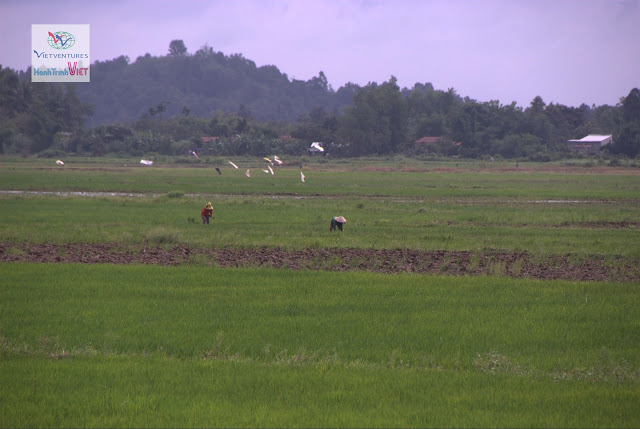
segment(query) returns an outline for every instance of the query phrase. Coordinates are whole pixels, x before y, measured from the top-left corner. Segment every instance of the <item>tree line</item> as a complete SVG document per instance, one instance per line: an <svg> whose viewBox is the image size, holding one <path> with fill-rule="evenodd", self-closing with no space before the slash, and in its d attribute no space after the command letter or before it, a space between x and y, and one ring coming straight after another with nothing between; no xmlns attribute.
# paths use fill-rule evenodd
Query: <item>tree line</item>
<svg viewBox="0 0 640 429"><path fill-rule="evenodd" d="M612 134L614 143L606 147L606 153L634 158L640 153L640 90L634 88L615 105L569 107L559 104L547 104L537 95L525 109L513 103L504 105L495 100L483 102L460 96L454 89L436 90L431 83L417 83L411 88L400 88L393 76L386 82L360 86L350 83L335 91L322 71L309 81L292 80L273 66L256 67L254 63L238 54L227 56L207 46L190 55L181 40L173 40L165 57L140 56L132 64L127 57L92 64L92 83L84 84L30 83L30 73L0 67L0 150L5 154L56 156L69 153L98 156L110 154L142 156L151 154L184 155L194 150L213 155L264 155L273 153L303 155L312 141L321 141L332 155L353 156L404 154L410 156L429 155L474 158L496 156L508 159L547 161L568 156L566 141L590 134Z"/></svg>

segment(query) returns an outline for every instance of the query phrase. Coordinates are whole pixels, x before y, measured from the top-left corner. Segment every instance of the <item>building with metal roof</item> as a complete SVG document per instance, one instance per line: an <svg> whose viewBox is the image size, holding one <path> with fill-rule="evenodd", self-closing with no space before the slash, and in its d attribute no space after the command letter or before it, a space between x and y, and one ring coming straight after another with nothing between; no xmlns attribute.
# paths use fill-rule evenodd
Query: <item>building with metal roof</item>
<svg viewBox="0 0 640 429"><path fill-rule="evenodd" d="M596 153L604 146L612 143L612 135L601 135L591 134L586 136L581 139L576 140L572 139L567 141L567 146L569 150L579 153Z"/></svg>

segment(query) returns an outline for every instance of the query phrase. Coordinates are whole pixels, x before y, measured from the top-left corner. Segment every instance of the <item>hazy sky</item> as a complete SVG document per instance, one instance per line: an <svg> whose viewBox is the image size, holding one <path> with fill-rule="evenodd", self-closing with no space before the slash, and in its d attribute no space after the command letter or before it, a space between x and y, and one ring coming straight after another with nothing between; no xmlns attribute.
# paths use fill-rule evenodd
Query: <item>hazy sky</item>
<svg viewBox="0 0 640 429"><path fill-rule="evenodd" d="M382 83L394 75L401 87L411 87L417 82L431 82L436 89L444 90L453 87L459 95L482 101L498 100L503 104L514 102L525 108L537 94L547 103L553 102L570 106L615 104L633 88L640 87L640 0L208 0L109 0L0 0L0 65L24 71L31 63L31 24L91 24L91 61L106 61L126 54L132 61L147 53L156 56L167 55L170 40L182 39L191 54L205 44L227 55L238 53L260 65L274 65L291 78L307 80L323 71L335 90L349 81L363 86L371 82Z"/></svg>

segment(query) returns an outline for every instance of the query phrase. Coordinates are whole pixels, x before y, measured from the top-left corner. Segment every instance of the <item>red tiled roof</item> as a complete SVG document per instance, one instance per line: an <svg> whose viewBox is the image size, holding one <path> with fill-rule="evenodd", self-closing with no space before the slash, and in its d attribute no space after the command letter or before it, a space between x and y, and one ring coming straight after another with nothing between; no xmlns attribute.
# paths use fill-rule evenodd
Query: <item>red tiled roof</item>
<svg viewBox="0 0 640 429"><path fill-rule="evenodd" d="M415 141L415 143L420 144L430 144L439 142L440 138L441 137L433 137L425 136Z"/></svg>

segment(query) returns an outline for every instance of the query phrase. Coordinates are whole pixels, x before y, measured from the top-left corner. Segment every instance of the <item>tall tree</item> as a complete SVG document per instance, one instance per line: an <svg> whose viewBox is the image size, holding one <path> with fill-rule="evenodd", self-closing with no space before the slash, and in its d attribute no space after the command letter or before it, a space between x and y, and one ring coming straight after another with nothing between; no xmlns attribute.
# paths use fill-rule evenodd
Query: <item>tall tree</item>
<svg viewBox="0 0 640 429"><path fill-rule="evenodd" d="M612 150L617 153L621 153L630 157L637 157L640 153L640 90L634 87L630 92L622 101L623 119L619 136L615 142Z"/></svg>
<svg viewBox="0 0 640 429"><path fill-rule="evenodd" d="M630 92L627 97L622 100L623 119L628 122L640 122L640 90L637 88L633 88Z"/></svg>
<svg viewBox="0 0 640 429"><path fill-rule="evenodd" d="M21 153L26 155L36 153L49 148L54 144L54 138L58 132L76 132L82 127L84 116L90 114L90 108L78 101L75 92L75 87L71 84L41 83L33 83L27 79L22 79L12 69L3 69L0 65L0 151L7 153Z"/></svg>
<svg viewBox="0 0 640 429"><path fill-rule="evenodd" d="M406 104L400 93L396 78L392 75L390 80L380 85L371 83L357 92L354 98L354 105L346 110L344 119L341 126L341 135L350 143L352 155L380 154L395 153L405 141L406 129Z"/></svg>
<svg viewBox="0 0 640 429"><path fill-rule="evenodd" d="M186 55L187 51L187 49L183 41L182 40L178 40L176 39L171 41L169 47L169 54L172 56L182 56Z"/></svg>
<svg viewBox="0 0 640 429"><path fill-rule="evenodd" d="M542 98L540 96L536 96L531 102L530 104L530 108L527 110L530 110L536 113L540 113L543 112L546 105Z"/></svg>

